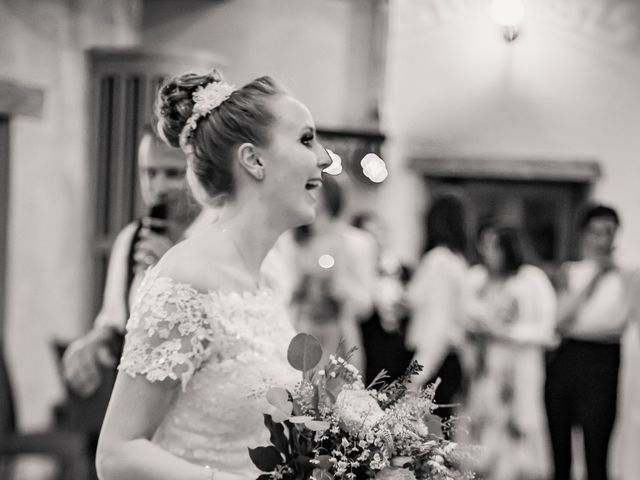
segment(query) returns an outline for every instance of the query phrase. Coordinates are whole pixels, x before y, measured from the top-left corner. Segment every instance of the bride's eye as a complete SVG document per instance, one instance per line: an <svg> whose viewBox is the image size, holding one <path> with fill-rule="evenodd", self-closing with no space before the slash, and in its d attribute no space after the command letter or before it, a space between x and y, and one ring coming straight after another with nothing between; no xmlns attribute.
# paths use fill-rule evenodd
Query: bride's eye
<svg viewBox="0 0 640 480"><path fill-rule="evenodd" d="M301 141L302 144L308 147L311 147L314 139L314 135L312 134L306 134L302 136Z"/></svg>

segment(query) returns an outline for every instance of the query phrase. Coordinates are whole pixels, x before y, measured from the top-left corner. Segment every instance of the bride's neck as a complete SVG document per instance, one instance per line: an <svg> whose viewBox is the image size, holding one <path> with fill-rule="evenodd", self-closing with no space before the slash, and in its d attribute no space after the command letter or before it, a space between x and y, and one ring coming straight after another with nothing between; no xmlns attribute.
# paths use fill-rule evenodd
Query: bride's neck
<svg viewBox="0 0 640 480"><path fill-rule="evenodd" d="M253 205L228 202L221 209L216 225L235 245L243 259L250 274L256 278L260 277L260 268L266 256L284 230L277 223L272 221L261 205Z"/></svg>

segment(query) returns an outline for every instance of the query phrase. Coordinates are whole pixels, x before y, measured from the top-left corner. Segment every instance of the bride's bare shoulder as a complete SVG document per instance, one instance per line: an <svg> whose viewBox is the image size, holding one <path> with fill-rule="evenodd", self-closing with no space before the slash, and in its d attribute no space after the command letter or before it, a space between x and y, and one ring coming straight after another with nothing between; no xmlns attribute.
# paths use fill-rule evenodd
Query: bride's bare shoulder
<svg viewBox="0 0 640 480"><path fill-rule="evenodd" d="M204 293L212 291L227 290L233 289L235 276L232 268L228 265L227 256L222 248L203 242L202 238L188 238L171 248L162 258L156 267L158 276L168 277L177 282L190 285L196 290Z"/></svg>

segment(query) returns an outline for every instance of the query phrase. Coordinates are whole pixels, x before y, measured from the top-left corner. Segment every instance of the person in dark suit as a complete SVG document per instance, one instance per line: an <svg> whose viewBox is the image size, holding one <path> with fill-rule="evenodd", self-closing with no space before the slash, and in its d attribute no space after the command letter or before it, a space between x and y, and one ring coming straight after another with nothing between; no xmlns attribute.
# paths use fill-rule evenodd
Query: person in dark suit
<svg viewBox="0 0 640 480"><path fill-rule="evenodd" d="M413 352L405 348L405 332L410 317L404 298L406 288L411 276L411 269L402 263L389 246L387 240L387 232L380 218L370 212L362 212L353 216L350 224L371 234L376 241L377 251L376 280L374 284L373 308L367 317L362 319L360 325L362 333L366 369L365 374L365 381L368 386L383 369L387 373L386 381L392 381L404 374L413 357Z"/></svg>

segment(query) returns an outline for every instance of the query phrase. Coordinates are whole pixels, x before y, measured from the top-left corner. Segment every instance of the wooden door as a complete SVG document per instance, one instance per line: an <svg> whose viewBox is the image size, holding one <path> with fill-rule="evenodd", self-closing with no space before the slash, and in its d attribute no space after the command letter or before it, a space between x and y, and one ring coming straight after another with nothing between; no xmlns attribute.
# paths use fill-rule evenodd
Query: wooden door
<svg viewBox="0 0 640 480"><path fill-rule="evenodd" d="M210 70L220 63L215 56L159 53L133 48L99 48L88 51L91 92L91 148L94 201L95 209L93 232L93 245L94 261L92 317L96 315L101 304L109 255L114 238L121 229L135 218L143 214L143 207L137 175L137 149L143 125L151 123L154 98L159 87L165 79L173 75L181 74L188 70L202 72Z"/></svg>

